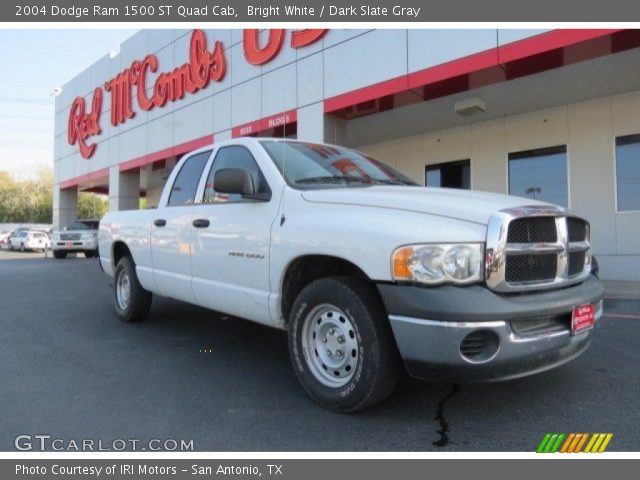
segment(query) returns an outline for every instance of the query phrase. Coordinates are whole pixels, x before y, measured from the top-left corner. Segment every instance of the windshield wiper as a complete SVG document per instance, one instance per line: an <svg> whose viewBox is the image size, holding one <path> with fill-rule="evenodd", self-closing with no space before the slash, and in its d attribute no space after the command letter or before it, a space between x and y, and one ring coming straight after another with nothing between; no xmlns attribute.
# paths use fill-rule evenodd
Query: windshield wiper
<svg viewBox="0 0 640 480"><path fill-rule="evenodd" d="M400 180L394 180L380 179L376 179L372 181L377 184L392 185L412 185L412 183Z"/></svg>
<svg viewBox="0 0 640 480"><path fill-rule="evenodd" d="M310 177L299 179L294 182L297 184L303 184L326 183L361 183L370 184L371 181L360 177L338 176L319 176L315 177Z"/></svg>

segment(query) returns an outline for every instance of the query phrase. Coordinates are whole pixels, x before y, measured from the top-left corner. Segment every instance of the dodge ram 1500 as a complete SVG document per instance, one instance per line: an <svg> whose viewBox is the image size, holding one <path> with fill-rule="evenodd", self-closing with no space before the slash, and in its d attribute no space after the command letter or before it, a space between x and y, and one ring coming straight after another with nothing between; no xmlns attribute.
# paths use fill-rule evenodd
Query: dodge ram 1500
<svg viewBox="0 0 640 480"><path fill-rule="evenodd" d="M579 356L589 346L593 326L602 313L603 287L592 274L589 223L577 214L543 202L492 193L421 187L388 165L353 150L337 146L266 138L238 138L202 148L184 156L173 170L155 209L107 213L99 228L99 253L102 269L113 278L115 310L125 322L142 320L149 312L153 294L173 298L288 331L289 351L296 376L307 393L322 406L341 412L357 411L382 400L394 389L403 366L415 378L463 381L494 381L518 377L553 368Z"/></svg>

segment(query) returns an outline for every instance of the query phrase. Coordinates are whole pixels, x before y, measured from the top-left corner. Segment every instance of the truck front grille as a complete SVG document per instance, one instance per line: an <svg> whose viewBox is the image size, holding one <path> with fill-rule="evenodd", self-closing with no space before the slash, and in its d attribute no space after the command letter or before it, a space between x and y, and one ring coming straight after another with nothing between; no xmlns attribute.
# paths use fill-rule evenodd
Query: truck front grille
<svg viewBox="0 0 640 480"><path fill-rule="evenodd" d="M79 240L80 240L80 234L74 233L61 233L60 236L60 240L68 241Z"/></svg>
<svg viewBox="0 0 640 480"><path fill-rule="evenodd" d="M587 223L579 219L572 217L567 218L567 222L568 238L570 242L581 242L586 240L587 232Z"/></svg>
<svg viewBox="0 0 640 480"><path fill-rule="evenodd" d="M577 251L569 253L569 259L568 274L570 278L581 273L585 267L585 261L586 251Z"/></svg>
<svg viewBox="0 0 640 480"><path fill-rule="evenodd" d="M557 233L554 217L530 217L528 218L521 218L514 220L509 224L509 228L507 240L508 243L523 243L546 242L557 242Z"/></svg>
<svg viewBox="0 0 640 480"><path fill-rule="evenodd" d="M520 283L544 281L555 278L557 267L557 254L550 254L538 255L534 254L532 255L516 255L507 257L505 276L506 281L510 283Z"/></svg>
<svg viewBox="0 0 640 480"><path fill-rule="evenodd" d="M568 214L560 207L543 207L531 206L497 212L490 219L487 232L486 259L485 272L488 286L497 291L520 291L534 288L559 287L569 283L576 283L583 280L588 276L590 268L590 256L589 225L584 219Z"/></svg>

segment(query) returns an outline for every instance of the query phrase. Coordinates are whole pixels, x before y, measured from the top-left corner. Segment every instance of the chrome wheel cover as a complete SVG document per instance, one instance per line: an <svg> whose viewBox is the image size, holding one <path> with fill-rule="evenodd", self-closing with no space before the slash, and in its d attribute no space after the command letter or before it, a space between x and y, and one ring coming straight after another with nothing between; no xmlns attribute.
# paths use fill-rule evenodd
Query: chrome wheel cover
<svg viewBox="0 0 640 480"><path fill-rule="evenodd" d="M302 347L306 363L313 376L323 385L334 388L338 388L347 384L355 373L359 358L359 346L355 328L345 313L335 306L328 304L322 304L313 308L304 319L302 327Z"/></svg>
<svg viewBox="0 0 640 480"><path fill-rule="evenodd" d="M126 270L122 269L119 274L116 281L116 301L120 309L124 311L128 308L130 302L131 294L131 283L129 275Z"/></svg>

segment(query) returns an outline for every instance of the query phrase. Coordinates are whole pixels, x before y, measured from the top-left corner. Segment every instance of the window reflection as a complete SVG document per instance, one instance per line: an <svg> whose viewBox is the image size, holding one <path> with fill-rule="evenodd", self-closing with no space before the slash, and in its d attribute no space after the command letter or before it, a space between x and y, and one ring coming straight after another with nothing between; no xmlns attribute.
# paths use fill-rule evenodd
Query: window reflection
<svg viewBox="0 0 640 480"><path fill-rule="evenodd" d="M567 166L566 145L548 148L524 151L509 154L509 194L543 201L566 207L568 206L568 189Z"/></svg>
<svg viewBox="0 0 640 480"><path fill-rule="evenodd" d="M470 189L470 160L465 160L457 161L425 166L425 185L429 187L457 188L462 189Z"/></svg>
<svg viewBox="0 0 640 480"><path fill-rule="evenodd" d="M618 211L640 210L640 134L635 134L616 138L616 167L617 189L617 199Z"/></svg>

